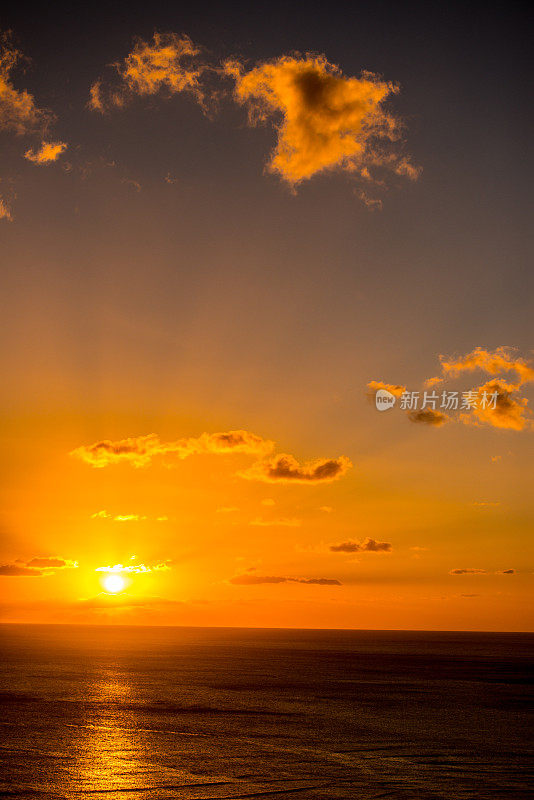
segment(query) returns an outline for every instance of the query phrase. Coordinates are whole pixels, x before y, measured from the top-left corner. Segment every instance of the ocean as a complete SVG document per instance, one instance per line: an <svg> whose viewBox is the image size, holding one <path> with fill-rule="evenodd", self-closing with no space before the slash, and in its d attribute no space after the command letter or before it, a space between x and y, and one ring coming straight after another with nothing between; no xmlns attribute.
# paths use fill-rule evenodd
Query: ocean
<svg viewBox="0 0 534 800"><path fill-rule="evenodd" d="M2 658L0 689L2 702L1 719L2 797L50 798L227 800L241 798L301 798L305 800L390 798L396 800L524 800L534 797L529 746L529 710L532 694L529 672L534 652L534 635L522 634L395 632L6 625L0 627Z"/></svg>

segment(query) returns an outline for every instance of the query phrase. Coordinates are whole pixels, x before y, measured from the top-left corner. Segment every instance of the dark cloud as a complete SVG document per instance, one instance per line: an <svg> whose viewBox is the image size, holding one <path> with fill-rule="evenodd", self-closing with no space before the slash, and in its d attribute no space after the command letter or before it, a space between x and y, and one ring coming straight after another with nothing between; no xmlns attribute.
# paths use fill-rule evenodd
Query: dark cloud
<svg viewBox="0 0 534 800"><path fill-rule="evenodd" d="M311 585L332 586L338 586L342 585L340 581L336 579L320 578L299 578L283 576L263 576L252 574L244 574L230 578L230 583L237 585L281 584L282 583L295 583Z"/></svg>
<svg viewBox="0 0 534 800"><path fill-rule="evenodd" d="M441 426L448 422L450 418L446 414L430 409L422 409L409 412L407 415L410 421L414 423L419 423L437 427Z"/></svg>
<svg viewBox="0 0 534 800"><path fill-rule="evenodd" d="M346 456L318 459L301 465L291 454L281 454L257 463L248 469L240 473L241 477L251 480L256 480L273 483L311 483L330 482L343 476L352 465L351 461Z"/></svg>
<svg viewBox="0 0 534 800"><path fill-rule="evenodd" d="M483 569L467 568L458 568L457 569L453 569L448 573L451 575L479 574L487 574L487 571Z"/></svg>
<svg viewBox="0 0 534 800"><path fill-rule="evenodd" d="M344 552L348 553L361 552L389 552L393 549L391 543L377 541L371 538L367 538L362 542L349 540L338 544L332 544L329 549L333 552Z"/></svg>

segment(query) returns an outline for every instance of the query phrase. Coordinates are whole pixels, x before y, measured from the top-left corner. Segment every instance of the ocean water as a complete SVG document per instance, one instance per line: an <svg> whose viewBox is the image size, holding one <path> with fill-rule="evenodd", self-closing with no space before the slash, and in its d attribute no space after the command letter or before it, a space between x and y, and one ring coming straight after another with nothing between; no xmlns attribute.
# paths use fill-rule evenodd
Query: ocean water
<svg viewBox="0 0 534 800"><path fill-rule="evenodd" d="M525 800L533 796L529 740L529 705L532 695L528 672L534 652L534 635L505 634L252 630L224 629L91 627L10 625L1 627L1 797L123 800L127 798L208 800L238 798L301 798L305 800L392 798L406 800Z"/></svg>

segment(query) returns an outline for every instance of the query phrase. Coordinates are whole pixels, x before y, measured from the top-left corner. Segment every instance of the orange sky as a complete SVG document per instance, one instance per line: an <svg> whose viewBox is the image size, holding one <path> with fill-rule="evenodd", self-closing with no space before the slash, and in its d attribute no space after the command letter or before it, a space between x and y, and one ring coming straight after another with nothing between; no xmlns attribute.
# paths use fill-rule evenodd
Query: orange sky
<svg viewBox="0 0 534 800"><path fill-rule="evenodd" d="M0 189L4 290L3 345L0 590L3 621L34 622L402 629L533 630L530 583L534 569L531 541L532 367L518 217L503 214L508 176L497 171L487 205L466 187L485 187L485 156L472 144L468 171L443 139L437 101L425 95L421 70L405 71L402 58L355 60L341 38L330 54L311 41L312 56L274 47L237 57L235 42L211 49L181 33L141 32L130 44L105 38L68 89L57 89L62 64L52 54L24 75L17 67L17 49L31 46L32 35L2 40L0 134L5 142ZM478 407L417 414L401 407L402 392L474 392ZM397 396L394 409L378 413L373 393L382 386ZM440 88L453 94L459 84L475 91L459 73ZM496 393L496 409L481 409L482 392ZM125 579L115 594L103 582L110 573ZM488 126L475 116L463 118L464 131Z"/></svg>

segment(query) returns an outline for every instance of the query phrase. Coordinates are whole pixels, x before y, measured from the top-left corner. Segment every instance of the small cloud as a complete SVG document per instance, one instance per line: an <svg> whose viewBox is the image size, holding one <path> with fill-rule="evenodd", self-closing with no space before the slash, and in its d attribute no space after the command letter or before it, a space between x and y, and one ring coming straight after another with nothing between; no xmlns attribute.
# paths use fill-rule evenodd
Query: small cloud
<svg viewBox="0 0 534 800"><path fill-rule="evenodd" d="M380 542L371 538L367 538L362 542L349 540L338 544L332 544L329 549L333 552L344 552L348 553L361 552L391 552L393 546L388 542Z"/></svg>
<svg viewBox="0 0 534 800"><path fill-rule="evenodd" d="M478 502L474 502L473 505L480 508L497 507L501 505L500 502L494 502L480 501Z"/></svg>
<svg viewBox="0 0 534 800"><path fill-rule="evenodd" d="M28 149L25 153L24 157L36 164L41 165L46 165L56 161L65 150L67 149L68 145L62 142L44 142L43 140L41 147L37 150Z"/></svg>
<svg viewBox="0 0 534 800"><path fill-rule="evenodd" d="M248 573L231 578L229 582L235 585L252 585L269 584L296 583L309 585L332 586L342 586L341 582L337 579L319 578L299 578L283 576L262 576Z"/></svg>
<svg viewBox="0 0 534 800"><path fill-rule="evenodd" d="M218 513L224 513L222 514L232 513L238 511L239 509L238 507L230 506L226 506L224 507L220 507L216 509L217 514Z"/></svg>
<svg viewBox="0 0 534 800"><path fill-rule="evenodd" d="M0 219L4 219L9 222L13 221L12 211L8 201L1 197L0 198Z"/></svg>
<svg viewBox="0 0 534 800"><path fill-rule="evenodd" d="M419 552L422 551L428 551L428 547L420 546L411 546L409 549L413 551Z"/></svg>
<svg viewBox="0 0 534 800"><path fill-rule="evenodd" d="M406 387L404 385L396 384L390 384L379 381L371 381L367 383L368 395L373 398L375 397L377 391L382 390L388 391L397 398L400 398L402 394L406 391Z"/></svg>
<svg viewBox="0 0 534 800"><path fill-rule="evenodd" d="M113 109L122 109L136 97L163 94L168 97L180 93L186 93L193 97L201 106L205 108L205 98L201 83L201 78L207 67L200 60L201 51L188 36L171 33L156 33L151 41L136 39L133 49L122 62L113 65L115 74L111 80L107 81L101 78L94 82L90 89L89 108L103 114Z"/></svg>
<svg viewBox="0 0 534 800"><path fill-rule="evenodd" d="M253 526L268 527L300 527L302 523L301 519L287 518L282 518L269 520L265 520L261 518L257 518L248 523Z"/></svg>
<svg viewBox="0 0 534 800"><path fill-rule="evenodd" d="M505 570L500 570L495 573L495 574L502 575L511 575L516 574L516 570L514 569L503 569Z"/></svg>
<svg viewBox="0 0 534 800"><path fill-rule="evenodd" d="M450 571L449 574L452 575L458 575L479 574L487 574L487 571L483 569L467 568L458 568Z"/></svg>
<svg viewBox="0 0 534 800"><path fill-rule="evenodd" d="M500 455L494 455L496 456L492 456L491 459L492 462L495 463L501 460L502 458L502 456Z"/></svg>
<svg viewBox="0 0 534 800"><path fill-rule="evenodd" d="M271 498L266 498L261 501L261 504L264 506L270 507L275 505L275 501Z"/></svg>
<svg viewBox="0 0 534 800"><path fill-rule="evenodd" d="M293 483L308 484L334 481L344 475L352 465L351 461L345 456L330 459L326 458L311 461L301 465L292 455L280 454L264 461L258 462L247 470L238 474L245 479L262 481L272 483Z"/></svg>
<svg viewBox="0 0 534 800"><path fill-rule="evenodd" d="M327 505L319 507L319 511L320 511L324 513L331 513L333 512L333 508L330 506L325 506Z"/></svg>
<svg viewBox="0 0 534 800"><path fill-rule="evenodd" d="M423 424L435 427L439 427L447 423L450 419L446 414L430 409L422 409L408 412L407 416L411 422Z"/></svg>

